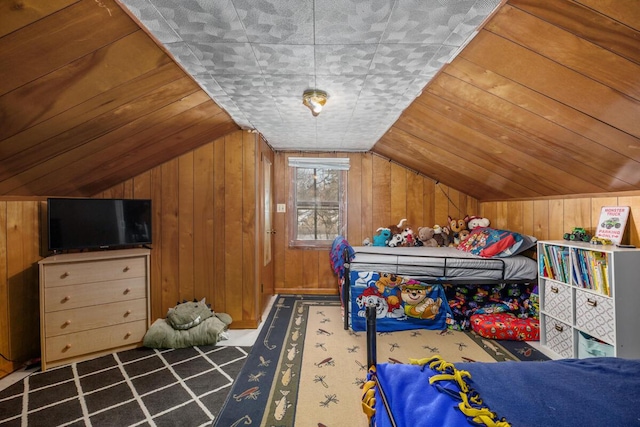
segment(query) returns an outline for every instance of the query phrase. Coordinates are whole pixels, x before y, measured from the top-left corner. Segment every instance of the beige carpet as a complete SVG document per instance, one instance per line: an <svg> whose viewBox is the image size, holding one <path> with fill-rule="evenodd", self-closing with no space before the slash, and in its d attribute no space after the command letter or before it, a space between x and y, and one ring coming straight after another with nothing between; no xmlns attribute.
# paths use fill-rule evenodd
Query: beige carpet
<svg viewBox="0 0 640 427"><path fill-rule="evenodd" d="M287 424L299 427L309 427L367 426L367 419L360 409L360 388L366 378L366 332L345 331L342 324L341 309L339 305L317 305L308 301L297 301L277 369L277 377L272 386L270 401L260 425L267 426ZM496 343L456 331L416 330L377 334L377 362L406 362L411 358L421 358L438 354L450 362L473 361L492 362L498 360L519 360ZM291 384L298 382L298 387L291 390Z"/></svg>

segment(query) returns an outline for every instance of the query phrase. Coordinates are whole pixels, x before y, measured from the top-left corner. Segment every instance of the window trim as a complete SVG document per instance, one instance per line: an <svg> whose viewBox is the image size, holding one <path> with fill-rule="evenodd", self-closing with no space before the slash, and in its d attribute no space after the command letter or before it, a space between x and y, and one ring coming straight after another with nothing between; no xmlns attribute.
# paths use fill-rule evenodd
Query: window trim
<svg viewBox="0 0 640 427"><path fill-rule="evenodd" d="M346 237L347 225L347 183L348 179L347 172L350 167L350 158L331 158L289 157L288 161L289 195L287 220L289 224L288 231L288 245L290 248L303 249L325 249L330 248L334 238L327 240L301 240L297 239L297 233L298 229L297 224L297 168L308 169L325 169L336 170L340 172L339 181L340 179L340 193L338 202L339 218L339 225L338 234Z"/></svg>

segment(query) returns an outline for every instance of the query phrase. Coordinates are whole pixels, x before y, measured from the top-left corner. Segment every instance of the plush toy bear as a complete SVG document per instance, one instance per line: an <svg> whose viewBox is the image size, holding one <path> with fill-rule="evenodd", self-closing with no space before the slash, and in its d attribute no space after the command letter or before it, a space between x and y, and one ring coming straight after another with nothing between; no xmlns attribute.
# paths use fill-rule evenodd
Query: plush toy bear
<svg viewBox="0 0 640 427"><path fill-rule="evenodd" d="M434 237L435 233L434 229L430 227L418 227L418 240L421 244L418 245L422 246L433 247L437 247L438 243Z"/></svg>
<svg viewBox="0 0 640 427"><path fill-rule="evenodd" d="M467 216L466 215L465 220L467 224L467 228L468 230L472 230L479 227L489 227L490 223L490 220L486 218L475 216Z"/></svg>

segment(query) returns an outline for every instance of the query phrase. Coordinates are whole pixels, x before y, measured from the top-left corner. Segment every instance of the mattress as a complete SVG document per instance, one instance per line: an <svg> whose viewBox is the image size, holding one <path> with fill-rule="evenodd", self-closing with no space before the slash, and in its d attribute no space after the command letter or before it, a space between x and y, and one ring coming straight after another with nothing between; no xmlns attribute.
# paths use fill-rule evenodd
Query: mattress
<svg viewBox="0 0 640 427"><path fill-rule="evenodd" d="M441 281L445 280L453 282L486 281L504 280L511 281L537 280L537 263L532 259L522 255L517 255L499 258L486 258L466 252L460 251L453 247L389 247L367 246L354 246L355 257L350 264L350 271L379 271L417 278L421 280Z"/></svg>

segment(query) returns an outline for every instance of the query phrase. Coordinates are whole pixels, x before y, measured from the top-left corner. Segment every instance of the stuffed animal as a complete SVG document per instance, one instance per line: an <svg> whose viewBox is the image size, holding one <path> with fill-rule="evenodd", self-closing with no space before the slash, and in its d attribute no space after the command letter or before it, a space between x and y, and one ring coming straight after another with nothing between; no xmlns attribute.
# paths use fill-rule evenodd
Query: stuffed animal
<svg viewBox="0 0 640 427"><path fill-rule="evenodd" d="M391 247L395 247L402 246L403 240L403 238L401 234L394 234L390 239L388 242L388 246Z"/></svg>
<svg viewBox="0 0 640 427"><path fill-rule="evenodd" d="M467 229L463 229L465 230L461 230L458 235L458 240L456 244L457 245L459 244L468 238L470 234L470 231Z"/></svg>
<svg viewBox="0 0 640 427"><path fill-rule="evenodd" d="M433 228L434 230L434 235L433 237L436 241L438 246L443 247L448 247L450 243L449 232L449 228L445 226L446 227L442 227L436 223Z"/></svg>
<svg viewBox="0 0 640 427"><path fill-rule="evenodd" d="M489 227L490 223L490 220L486 218L482 217L474 216L467 216L466 215L465 220L467 224L467 228L468 230L472 230L479 227Z"/></svg>
<svg viewBox="0 0 640 427"><path fill-rule="evenodd" d="M390 229L381 227L381 228L376 229L378 234L374 235L373 242L373 246L387 246L389 241L390 240L392 235Z"/></svg>
<svg viewBox="0 0 640 427"><path fill-rule="evenodd" d="M433 247L437 247L438 243L434 237L435 233L434 229L430 227L418 227L418 238L417 240L421 243L420 246Z"/></svg>
<svg viewBox="0 0 640 427"><path fill-rule="evenodd" d="M167 320L174 329L182 330L191 328L197 325L214 314L209 305L206 304L205 297L200 301L183 301L182 303L178 303L174 308L169 308L167 315Z"/></svg>
<svg viewBox="0 0 640 427"><path fill-rule="evenodd" d="M460 237L460 232L463 230L467 230L467 225L465 219L455 219L450 216L448 216L449 225L451 232L452 241L452 245L457 247L461 240Z"/></svg>
<svg viewBox="0 0 640 427"><path fill-rule="evenodd" d="M391 234L392 236L396 234L401 234L403 230L403 224L408 220L405 218L403 219L401 219L397 225L391 225L388 227L391 232Z"/></svg>
<svg viewBox="0 0 640 427"><path fill-rule="evenodd" d="M403 240L402 245L408 247L410 247L415 246L417 241L414 235L413 229L409 226L405 226L405 227L401 233Z"/></svg>

